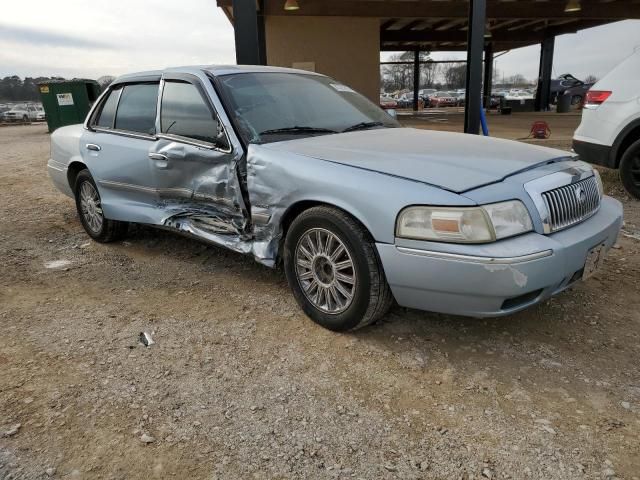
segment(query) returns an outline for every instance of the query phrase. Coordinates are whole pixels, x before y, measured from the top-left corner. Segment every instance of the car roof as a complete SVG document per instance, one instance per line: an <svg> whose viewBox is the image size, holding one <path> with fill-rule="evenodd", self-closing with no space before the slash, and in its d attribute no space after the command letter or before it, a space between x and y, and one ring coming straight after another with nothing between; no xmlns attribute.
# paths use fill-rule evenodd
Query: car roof
<svg viewBox="0 0 640 480"><path fill-rule="evenodd" d="M135 81L157 81L166 73L194 73L207 72L215 76L220 76L243 73L285 73L323 76L321 74L304 70L281 67L250 65L195 65L193 66L172 67L161 70L155 70L145 71L127 74L120 76L114 80L113 84L124 83Z"/></svg>

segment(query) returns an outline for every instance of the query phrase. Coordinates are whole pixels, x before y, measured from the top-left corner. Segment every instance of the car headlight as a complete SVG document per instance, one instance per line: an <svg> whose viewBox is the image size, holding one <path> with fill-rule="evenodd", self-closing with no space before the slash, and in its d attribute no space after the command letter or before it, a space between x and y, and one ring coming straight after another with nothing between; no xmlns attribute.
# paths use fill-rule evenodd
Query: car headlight
<svg viewBox="0 0 640 480"><path fill-rule="evenodd" d="M404 238L455 243L486 243L527 232L533 229L531 218L525 206L519 200L515 200L475 207L435 207L421 206L409 207L403 210L398 217L396 227L396 236Z"/></svg>

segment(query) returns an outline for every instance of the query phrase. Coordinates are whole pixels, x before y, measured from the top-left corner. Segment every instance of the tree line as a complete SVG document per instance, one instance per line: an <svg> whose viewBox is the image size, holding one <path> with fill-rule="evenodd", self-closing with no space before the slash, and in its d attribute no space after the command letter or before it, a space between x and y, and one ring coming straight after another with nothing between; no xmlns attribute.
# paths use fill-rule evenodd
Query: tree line
<svg viewBox="0 0 640 480"><path fill-rule="evenodd" d="M453 89L460 89L465 87L466 77L466 63L455 61L448 63L424 63L420 65L420 88ZM406 52L399 54L393 55L389 61L409 63L381 65L381 84L384 91L391 92L413 88L413 68L414 52ZM506 84L516 87L522 87L532 84L522 74L516 74L504 79ZM428 52L420 52L420 61L424 62L432 60ZM494 70L493 75L495 79L499 78L499 73Z"/></svg>
<svg viewBox="0 0 640 480"><path fill-rule="evenodd" d="M66 80L64 77L27 77L23 79L16 75L12 75L0 79L0 102L27 102L32 101L36 102L40 101L40 96L38 84L42 82ZM102 76L97 81L103 89L114 80L114 76Z"/></svg>

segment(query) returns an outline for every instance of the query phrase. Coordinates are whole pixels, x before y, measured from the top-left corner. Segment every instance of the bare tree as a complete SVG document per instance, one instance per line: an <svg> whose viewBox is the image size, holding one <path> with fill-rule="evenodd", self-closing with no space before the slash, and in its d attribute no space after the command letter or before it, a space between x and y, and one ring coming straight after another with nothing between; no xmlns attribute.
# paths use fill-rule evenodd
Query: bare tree
<svg viewBox="0 0 640 480"><path fill-rule="evenodd" d="M466 64L454 63L449 64L443 64L444 66L442 70L443 79L448 88L457 89L464 88L466 81Z"/></svg>
<svg viewBox="0 0 640 480"><path fill-rule="evenodd" d="M507 78L507 83L511 84L514 87L522 87L527 86L528 82L525 77L521 74L515 74Z"/></svg>
<svg viewBox="0 0 640 480"><path fill-rule="evenodd" d="M584 78L584 82L588 84L591 83L595 83L599 80L598 79L595 75L591 74L589 74Z"/></svg>
<svg viewBox="0 0 640 480"><path fill-rule="evenodd" d="M384 65L381 71L381 83L385 91L393 91L411 89L413 88L413 69L414 53L410 51L399 54L393 55L389 61L402 62L407 63ZM437 73L436 65L432 64L420 65L420 86L430 86L433 82ZM430 60L429 52L420 52L420 61L426 61Z"/></svg>

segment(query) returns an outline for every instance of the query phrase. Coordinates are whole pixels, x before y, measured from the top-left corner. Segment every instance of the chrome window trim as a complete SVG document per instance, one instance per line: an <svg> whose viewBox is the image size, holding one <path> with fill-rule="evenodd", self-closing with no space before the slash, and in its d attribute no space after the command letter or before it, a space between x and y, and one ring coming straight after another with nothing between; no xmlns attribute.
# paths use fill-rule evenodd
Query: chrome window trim
<svg viewBox="0 0 640 480"><path fill-rule="evenodd" d="M155 82L134 81L126 83L111 84L98 98L92 107L83 125L85 130L104 133L112 133L117 135L154 141L159 138L155 134L146 134L144 133L118 129L114 128L123 90L128 85L141 84L150 84ZM114 118L111 129L110 128L95 125L98 113L98 109L101 108L106 100L104 99L111 91L118 89L118 96ZM156 105L156 118L153 127L157 130L156 126L158 121L158 102ZM160 84L158 81L158 90L160 93Z"/></svg>
<svg viewBox="0 0 640 480"><path fill-rule="evenodd" d="M410 248L408 247L396 246L396 249L401 253L444 260L450 260L489 265L506 265L524 263L548 257L553 255L553 250L546 250L521 256L511 257L489 257L460 254Z"/></svg>
<svg viewBox="0 0 640 480"><path fill-rule="evenodd" d="M106 96L115 89L113 84L106 89L101 93L92 106L83 124L85 130L93 131L95 129L95 125L92 125L94 122L99 109L102 107ZM120 87L118 95L121 95L122 89ZM114 116L114 123L115 121L115 114ZM116 106L116 112L117 110L117 104ZM119 104L119 97L118 102Z"/></svg>
<svg viewBox="0 0 640 480"><path fill-rule="evenodd" d="M156 117L156 125L157 137L189 145L216 151L225 154L231 154L233 151L233 146L225 125L206 89L199 78L194 75L182 73L168 72L162 76L159 87ZM162 99L165 85L167 81L172 81L185 82L194 85L207 105L215 116L215 119L222 130L228 147L227 149L221 148L212 143L200 141L179 135L162 133L161 119Z"/></svg>
<svg viewBox="0 0 640 480"><path fill-rule="evenodd" d="M123 130L111 129L100 127L94 127L89 130L101 133L113 134L127 137L140 139L152 141L157 141L159 136L153 135L140 133Z"/></svg>
<svg viewBox="0 0 640 480"><path fill-rule="evenodd" d="M548 234L553 233L551 222L550 213L547 207L542 194L545 192L583 180L595 175L592 168L584 162L578 161L576 164L563 170L535 179L524 184L524 188L527 193L533 202L540 216L543 228L544 234Z"/></svg>

